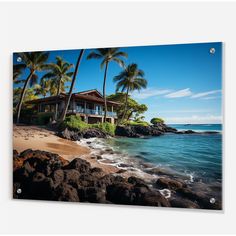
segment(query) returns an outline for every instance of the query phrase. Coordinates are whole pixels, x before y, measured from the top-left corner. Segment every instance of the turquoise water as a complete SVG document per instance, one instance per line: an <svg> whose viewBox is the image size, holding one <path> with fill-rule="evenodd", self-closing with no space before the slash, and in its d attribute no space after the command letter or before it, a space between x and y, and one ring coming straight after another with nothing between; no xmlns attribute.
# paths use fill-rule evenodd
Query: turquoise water
<svg viewBox="0 0 236 236"><path fill-rule="evenodd" d="M161 136L139 139L141 138L115 138L110 143L115 149L140 159L144 161L161 167L165 167L179 173L183 174L190 175L194 178L206 183L215 182L221 183L222 175L222 133L217 134L166 134ZM221 131L221 125L171 125L171 127L175 127L179 130L186 130L191 129L197 131Z"/></svg>
<svg viewBox="0 0 236 236"><path fill-rule="evenodd" d="M200 132L203 131L222 131L222 125L220 124L170 124L172 125L168 125L179 130L191 130Z"/></svg>

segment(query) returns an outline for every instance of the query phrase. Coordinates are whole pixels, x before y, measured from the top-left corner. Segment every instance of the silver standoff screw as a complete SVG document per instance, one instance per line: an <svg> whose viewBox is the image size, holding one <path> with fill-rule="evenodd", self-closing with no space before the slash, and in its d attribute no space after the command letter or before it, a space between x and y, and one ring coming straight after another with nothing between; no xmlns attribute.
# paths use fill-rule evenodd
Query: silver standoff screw
<svg viewBox="0 0 236 236"><path fill-rule="evenodd" d="M215 198L210 198L210 203L213 204L216 202Z"/></svg>
<svg viewBox="0 0 236 236"><path fill-rule="evenodd" d="M210 54L215 54L215 50L216 52L215 48L210 48Z"/></svg>
<svg viewBox="0 0 236 236"><path fill-rule="evenodd" d="M18 188L20 189L17 189L17 194L21 194L22 193L22 189Z"/></svg>

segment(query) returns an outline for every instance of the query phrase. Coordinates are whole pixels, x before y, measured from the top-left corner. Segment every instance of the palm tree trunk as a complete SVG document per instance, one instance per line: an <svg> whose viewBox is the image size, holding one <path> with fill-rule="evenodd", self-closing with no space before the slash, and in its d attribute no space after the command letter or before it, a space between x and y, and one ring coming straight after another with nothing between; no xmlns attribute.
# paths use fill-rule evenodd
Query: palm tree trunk
<svg viewBox="0 0 236 236"><path fill-rule="evenodd" d="M104 111L104 117L103 122L106 122L107 110L107 106L106 91L106 82L107 74L108 66L109 62L106 62L106 65L104 75L103 88L103 92L104 106L105 110Z"/></svg>
<svg viewBox="0 0 236 236"><path fill-rule="evenodd" d="M128 86L126 94L125 103L124 112L120 123L122 123L122 122L124 119L126 115L127 111L128 97L129 92L129 88Z"/></svg>
<svg viewBox="0 0 236 236"><path fill-rule="evenodd" d="M78 70L83 54L85 50L83 48L80 52L80 54L77 61L74 74L73 73L73 78L71 84L69 93L64 109L62 114L61 121L64 121L66 116L66 115L69 105L73 90L76 79L77 74Z"/></svg>
<svg viewBox="0 0 236 236"><path fill-rule="evenodd" d="M55 115L54 120L57 120L58 116L58 106L59 98L58 97L60 93L61 87L61 80L60 78L58 85L57 92L57 96L55 108Z"/></svg>
<svg viewBox="0 0 236 236"><path fill-rule="evenodd" d="M19 124L20 120L20 115L23 102L23 100L25 96L26 90L31 79L33 74L34 74L34 70L32 70L26 80L22 91L21 94L19 102L17 106L17 114L16 123Z"/></svg>

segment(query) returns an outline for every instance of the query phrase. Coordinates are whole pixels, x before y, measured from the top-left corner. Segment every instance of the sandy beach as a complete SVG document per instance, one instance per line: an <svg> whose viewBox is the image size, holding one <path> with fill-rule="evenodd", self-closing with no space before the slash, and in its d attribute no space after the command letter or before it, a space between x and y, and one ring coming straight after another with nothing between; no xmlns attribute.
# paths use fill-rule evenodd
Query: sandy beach
<svg viewBox="0 0 236 236"><path fill-rule="evenodd" d="M77 157L84 159L90 163L94 167L98 167L102 169L106 174L111 173L117 172L118 170L116 167L99 163L98 161L92 158L90 154L91 152L89 148L80 145L75 142L61 138L55 135L55 132L47 129L43 127L31 126L19 126L13 125L13 149L17 150L19 153L27 149L48 151L49 152L55 153L61 156L66 160L71 161Z"/></svg>

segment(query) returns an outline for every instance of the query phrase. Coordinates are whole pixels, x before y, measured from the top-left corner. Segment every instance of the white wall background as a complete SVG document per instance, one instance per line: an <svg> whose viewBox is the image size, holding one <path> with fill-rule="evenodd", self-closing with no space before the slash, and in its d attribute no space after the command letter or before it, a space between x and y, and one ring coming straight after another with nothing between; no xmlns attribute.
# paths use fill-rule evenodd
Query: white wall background
<svg viewBox="0 0 236 236"><path fill-rule="evenodd" d="M0 169L0 233L7 233L137 233L219 233L236 232L235 220L236 216L236 165L235 132L236 72L236 35L235 31L236 13L236 3L230 3L93 3L19 3L0 3L0 62L1 66L0 77L1 82L0 87L0 142L1 146ZM12 157L11 137L12 133L11 104L12 89L11 78L11 56L13 51L85 48L90 47L185 43L209 41L225 41L225 107L226 111L225 122L226 137L225 142L225 208L224 212L219 213L207 211L113 206L31 201L17 201L11 199L11 191L12 177L11 173Z"/></svg>

